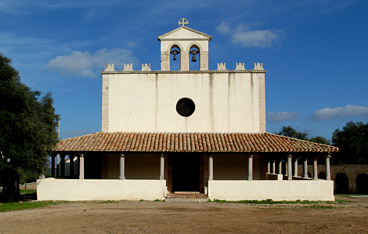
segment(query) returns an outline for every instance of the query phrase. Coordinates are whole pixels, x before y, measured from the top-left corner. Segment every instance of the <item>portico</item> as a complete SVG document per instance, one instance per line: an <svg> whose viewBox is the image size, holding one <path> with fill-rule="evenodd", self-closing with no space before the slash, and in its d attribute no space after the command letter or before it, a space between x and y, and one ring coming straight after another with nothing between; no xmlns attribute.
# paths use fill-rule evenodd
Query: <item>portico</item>
<svg viewBox="0 0 368 234"><path fill-rule="evenodd" d="M315 199L311 197L306 197L304 189L323 186L330 188L330 193L320 195L317 199L328 200L333 200L333 182L329 180L314 180L298 173L296 161L300 158L307 158L313 159L326 156L326 171L328 171L330 152L336 150L335 147L321 145L267 133L261 134L166 134L162 133L157 135L146 133L129 134L121 133L102 133L102 132L62 141L64 142L58 146L65 151L59 153L67 156L66 151L79 156L79 181L84 180L88 184L94 184L90 180L98 180L97 184L113 180L130 181L135 181L134 187L141 183L145 184L149 181L159 186L151 189L159 191L160 196L151 199L164 199L167 194L179 191L186 191L197 192L208 195L209 199L225 199L221 191L225 191L229 199L253 199L251 194L236 195L232 191L222 190L220 185L235 184L240 187L245 186L249 189L252 185L255 192L260 187L268 199L298 199L296 200ZM294 192L292 197L288 198L286 194L280 193L274 188L263 188L267 180L266 185L293 189L294 183L284 183L288 181L304 182L297 186L301 186L300 193ZM286 140L283 144L294 145L293 153L279 152L278 144ZM209 143L221 138L226 138L228 142L237 142L237 146L226 143L220 147ZM86 159L89 166L100 173L100 177L84 170ZM97 199L93 193L87 193L85 198L78 194L80 200ZM252 147L254 152L250 152L247 143L257 139L259 143L258 145ZM318 150L327 152L297 152L307 148L319 147ZM108 145L103 145L109 139L121 139L113 143L116 147L112 148ZM63 179L71 188L78 190L72 186L74 180ZM87 151L94 148L94 144L100 145L99 152ZM185 148L179 141L185 138L194 140L188 140ZM124 199L129 199L121 192L115 196ZM149 153L137 153L143 146ZM270 152L262 152L262 147L267 147ZM75 182L75 185L81 186L84 182ZM202 142L194 139L208 139ZM228 189L240 189L229 186ZM138 139L146 139L139 143ZM138 195L136 199L144 199ZM158 185L155 181L162 181ZM111 152L106 152L109 147Z"/></svg>

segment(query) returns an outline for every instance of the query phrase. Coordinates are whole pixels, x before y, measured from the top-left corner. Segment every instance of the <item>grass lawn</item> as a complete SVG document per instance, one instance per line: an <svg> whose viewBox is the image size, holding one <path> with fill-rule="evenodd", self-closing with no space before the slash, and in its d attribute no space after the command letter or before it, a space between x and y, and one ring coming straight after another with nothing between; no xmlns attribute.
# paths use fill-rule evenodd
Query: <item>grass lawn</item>
<svg viewBox="0 0 368 234"><path fill-rule="evenodd" d="M8 211L19 210L35 208L44 207L50 205L56 205L62 203L62 202L43 201L28 201L26 202L20 202L4 203L0 203L0 212L4 212Z"/></svg>
<svg viewBox="0 0 368 234"><path fill-rule="evenodd" d="M0 203L0 212L4 212L8 211L19 210L34 208L45 207L43 206L54 205L59 204L64 202L41 201L35 201L37 198L37 194L36 190L22 190L20 191L21 197L21 201L19 202L4 203Z"/></svg>

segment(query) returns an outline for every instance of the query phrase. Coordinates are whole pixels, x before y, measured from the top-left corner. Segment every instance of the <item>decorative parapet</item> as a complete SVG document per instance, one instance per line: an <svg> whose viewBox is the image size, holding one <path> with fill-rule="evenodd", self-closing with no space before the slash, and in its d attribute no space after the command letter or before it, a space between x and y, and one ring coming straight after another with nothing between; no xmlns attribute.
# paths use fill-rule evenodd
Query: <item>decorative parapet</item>
<svg viewBox="0 0 368 234"><path fill-rule="evenodd" d="M124 64L124 68L123 71L133 71L133 64L131 63L129 64Z"/></svg>
<svg viewBox="0 0 368 234"><path fill-rule="evenodd" d="M114 68L114 64L108 64L106 65L105 66L105 70L103 71L115 71Z"/></svg>
<svg viewBox="0 0 368 234"><path fill-rule="evenodd" d="M151 71L151 68L150 64L142 64L142 68L141 71Z"/></svg>
<svg viewBox="0 0 368 234"><path fill-rule="evenodd" d="M236 63L236 69L234 70L245 70L245 64L243 63Z"/></svg>
<svg viewBox="0 0 368 234"><path fill-rule="evenodd" d="M254 70L264 70L263 65L263 63L254 63Z"/></svg>
<svg viewBox="0 0 368 234"><path fill-rule="evenodd" d="M217 63L217 70L227 70L226 67L226 63Z"/></svg>

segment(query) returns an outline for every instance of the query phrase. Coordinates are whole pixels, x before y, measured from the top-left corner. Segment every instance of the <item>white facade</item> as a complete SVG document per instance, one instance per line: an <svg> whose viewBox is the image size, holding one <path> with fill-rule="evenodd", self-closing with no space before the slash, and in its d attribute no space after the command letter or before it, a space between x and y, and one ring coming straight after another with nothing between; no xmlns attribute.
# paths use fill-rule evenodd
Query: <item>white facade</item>
<svg viewBox="0 0 368 234"><path fill-rule="evenodd" d="M255 64L254 70L245 70L244 63L236 64L236 69L231 71L226 70L226 64L219 64L218 71L209 71L208 67L209 35L184 26L182 26L157 38L161 43L161 71L151 71L150 64L142 64L142 71L134 71L131 64L124 64L124 71L115 71L114 65L107 65L105 71L101 73L103 78L102 103L102 131L107 132L192 132L225 133L239 132L252 133L266 132L265 89L265 71L262 63ZM184 117L178 113L176 108L179 101L184 98L189 99L194 103L195 109L193 114ZM170 52L173 48L179 50L180 62L180 71L170 71ZM195 48L198 52L199 71L189 71L190 53Z"/></svg>
<svg viewBox="0 0 368 234"><path fill-rule="evenodd" d="M164 72L160 71L150 72L103 72L103 99L102 130L106 132L194 132L224 133L239 132L254 133L265 132L266 128L265 120L265 71L252 71L209 71L187 72ZM182 117L176 110L177 102L183 98L191 99L195 105L195 112L189 117Z"/></svg>
<svg viewBox="0 0 368 234"><path fill-rule="evenodd" d="M264 199L283 200L334 200L333 191L333 182L317 180L317 161L314 157L314 181L297 172L298 156L292 161L292 155L287 147L297 143L275 143L267 149L255 139L244 143L255 147L251 150L219 151L215 148L219 145L227 150L241 141L229 136L228 142L221 138L215 142L207 139L203 140L212 150L201 149L182 151L173 149L167 150L135 150L136 145L149 144L152 139L135 138L126 148L115 151L110 149L98 150L99 146L125 145L124 140L111 137L98 144L94 143L86 150L79 151L74 148L69 151L61 146L61 153L79 157L78 164L79 180L51 179L41 180L37 191L39 200L79 200L164 199L168 192L185 191L194 191L207 194L210 199L239 200L260 200ZM140 71L134 70L132 64L125 64L123 70L116 71L113 64L107 65L102 73L102 133L108 135L118 133L149 133L158 138L157 133L198 133L232 135L228 133L266 133L265 82L265 71L262 63L255 63L253 70L246 70L244 63L234 64L235 70L228 70L226 63L218 63L215 71L208 70L209 43L211 36L185 26L185 20L181 18L182 26L159 37L161 45L161 71L151 71L150 64L143 64ZM180 71L170 71L171 55L180 56ZM190 72L190 60L199 62L199 70ZM178 144L186 144L190 139L182 139ZM305 152L301 145L295 152ZM326 168L329 168L329 158L326 158Z"/></svg>

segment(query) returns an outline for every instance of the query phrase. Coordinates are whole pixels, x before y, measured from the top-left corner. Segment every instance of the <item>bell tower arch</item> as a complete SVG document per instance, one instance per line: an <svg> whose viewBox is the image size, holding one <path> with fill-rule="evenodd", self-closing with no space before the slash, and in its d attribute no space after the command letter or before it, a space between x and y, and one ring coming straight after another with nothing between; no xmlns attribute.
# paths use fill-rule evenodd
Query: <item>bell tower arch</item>
<svg viewBox="0 0 368 234"><path fill-rule="evenodd" d="M209 41L213 38L209 35L199 31L190 28L184 25L190 24L185 18L181 18L178 23L179 27L165 34L158 37L158 39L161 43L161 71L170 71L170 53L171 55L173 45L175 45L181 49L180 54L180 71L190 71L190 62L195 62L199 63L199 70L208 70L208 59ZM192 48L196 48L198 52L192 52Z"/></svg>

